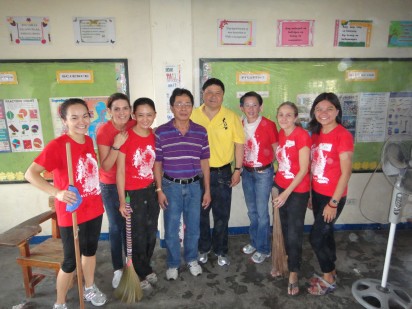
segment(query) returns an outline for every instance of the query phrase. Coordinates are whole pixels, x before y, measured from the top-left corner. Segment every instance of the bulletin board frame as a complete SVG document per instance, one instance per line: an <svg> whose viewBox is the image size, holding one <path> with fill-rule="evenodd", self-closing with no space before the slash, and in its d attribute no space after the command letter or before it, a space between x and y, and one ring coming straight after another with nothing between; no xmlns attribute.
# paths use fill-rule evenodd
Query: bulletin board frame
<svg viewBox="0 0 412 309"><path fill-rule="evenodd" d="M248 91L255 91L261 94L264 100L263 115L276 122L276 109L283 101L291 101L297 104L299 111L299 116L304 126L308 121L310 106L316 96L323 92L335 92L340 98L344 109L343 122L353 135L355 140L355 148L353 162L353 173L371 172L379 168L381 150L386 139L391 135L404 132L412 134L412 58L238 58L234 59L216 58L200 58L199 63L200 73L199 80L200 88L207 79L211 77L219 78L225 85L224 106L228 107L240 115L239 97ZM394 122L389 118L392 107L400 101L399 96L409 107L401 117L407 116L402 123L402 129L391 127ZM365 111L368 104L374 104L374 107L383 109L381 113ZM345 116L345 109L348 105L348 110ZM355 111L348 112L351 108Z"/></svg>
<svg viewBox="0 0 412 309"><path fill-rule="evenodd" d="M17 77L17 83L0 83L0 107L7 110L7 102L22 101L33 101L37 104L40 121L39 125L42 129L42 141L45 145L56 136L53 127L51 104L52 98L88 97L93 98L105 98L116 92L121 92L129 95L128 59L122 58L115 59L14 59L0 60L0 72L10 72ZM9 134L11 151L0 151L0 184L25 183L24 172L31 163L39 154L42 148L38 152L34 149L25 151L13 151L12 139L10 135L9 124L6 113L0 113L0 119L4 118L0 127L3 133ZM57 71L87 73L93 77L84 81L62 82L58 80Z"/></svg>

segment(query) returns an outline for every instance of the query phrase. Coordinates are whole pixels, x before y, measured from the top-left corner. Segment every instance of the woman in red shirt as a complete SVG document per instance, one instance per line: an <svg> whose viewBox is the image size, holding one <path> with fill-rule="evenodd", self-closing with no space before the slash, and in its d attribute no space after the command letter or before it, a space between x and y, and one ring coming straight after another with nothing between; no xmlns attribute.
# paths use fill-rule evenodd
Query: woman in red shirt
<svg viewBox="0 0 412 309"><path fill-rule="evenodd" d="M131 119L131 108L128 96L122 93L114 93L107 99L107 106L108 114L112 117L109 121L99 127L96 137L100 162L99 175L103 201L106 211L109 223L109 235L111 250L112 265L114 270L114 275L112 281L112 287L116 289L121 279L124 261L123 256L123 250L125 242L125 222L119 211L119 199L116 184L116 162L119 152L120 147L124 144L128 137L128 130L137 122Z"/></svg>
<svg viewBox="0 0 412 309"><path fill-rule="evenodd" d="M117 173L116 178L118 193L119 191L120 212L124 217L131 216L132 248L132 261L136 272L140 278L142 290L150 287L157 282L157 275L153 271L151 264L151 258L153 254L156 242L157 226L160 209L155 189L153 168L155 160L155 136L151 127L156 116L155 104L150 98L138 98L133 105L133 113L137 123L128 132L129 136L127 140L120 149L117 161ZM130 202L131 214L126 210L126 196L130 196Z"/></svg>
<svg viewBox="0 0 412 309"><path fill-rule="evenodd" d="M342 109L338 97L333 93L322 93L315 99L310 112L311 120L308 127L312 133L312 143L311 152L312 158L311 165L312 187L312 208L314 216L314 221L310 235L310 241L324 276L315 276L311 280L308 292L313 295L323 295L336 290L336 249L334 237L334 225L345 205L348 185L352 169L352 159L354 147L353 136L341 125Z"/></svg>
<svg viewBox="0 0 412 309"><path fill-rule="evenodd" d="M67 309L65 302L67 293L73 278L76 265L72 221L72 213L66 210L66 205L76 203L76 194L68 190L69 182L66 154L66 143L70 143L72 158L74 185L78 190L82 198L82 202L76 210L79 230L79 238L83 273L85 284L84 299L97 307L105 304L107 297L94 285L94 277L96 262L96 252L101 229L102 217L104 211L100 191L97 160L93 145L92 139L86 135L90 122L89 110L86 103L80 99L67 99L60 107L60 115L69 132L51 141L29 167L25 174L26 179L35 186L45 192L55 197L55 205L61 237L63 243L64 259L56 280L57 298L54 308L59 309ZM40 174L46 170L53 173L53 184L46 181Z"/></svg>
<svg viewBox="0 0 412 309"><path fill-rule="evenodd" d="M279 211L283 233L285 241L285 247L288 257L289 280L288 287L288 294L293 296L299 294L298 275L301 267L304 224L305 215L309 197L310 183L309 171L310 151L311 141L308 132L300 126L298 116L298 110L295 104L290 102L284 102L279 107L277 113L277 119L281 129L279 132L279 144L276 150L276 158L278 162L278 169L275 178L275 186L279 189L279 194L274 200L274 207L280 208ZM272 275L276 276L276 270Z"/></svg>

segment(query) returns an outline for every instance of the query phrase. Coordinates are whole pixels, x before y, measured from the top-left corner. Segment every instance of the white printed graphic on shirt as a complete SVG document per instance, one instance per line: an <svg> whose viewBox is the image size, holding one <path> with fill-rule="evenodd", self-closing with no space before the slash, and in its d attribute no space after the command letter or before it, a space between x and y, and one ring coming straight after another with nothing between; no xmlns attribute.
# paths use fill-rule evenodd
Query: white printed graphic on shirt
<svg viewBox="0 0 412 309"><path fill-rule="evenodd" d="M252 137L246 141L244 154L245 152L245 160L247 163L247 165L257 167L263 165L259 162L258 161L259 145L255 137Z"/></svg>
<svg viewBox="0 0 412 309"><path fill-rule="evenodd" d="M282 173L285 179L292 179L296 176L291 172L291 164L288 154L287 156L286 148L294 147L295 145L295 141L290 140L286 140L286 144L282 147L278 146L276 150L276 156L278 159L278 172Z"/></svg>
<svg viewBox="0 0 412 309"><path fill-rule="evenodd" d="M326 152L330 152L332 148L332 144L328 143L320 143L317 147L313 147L311 151L312 153L312 162L311 167L312 175L315 181L321 184L325 184L329 183L329 178L328 178L324 176L324 172L327 160L327 154L324 153Z"/></svg>
<svg viewBox="0 0 412 309"><path fill-rule="evenodd" d="M137 149L134 155L133 156L133 165L138 171L138 175L132 177L142 179L153 178L153 167L155 159L155 152L152 146L148 145L146 149L142 152L141 153L141 149Z"/></svg>
<svg viewBox="0 0 412 309"><path fill-rule="evenodd" d="M82 190L83 194L82 197L100 194L100 189L98 173L98 164L97 162L90 153L86 153L86 157L80 157L76 169L76 181L82 184Z"/></svg>

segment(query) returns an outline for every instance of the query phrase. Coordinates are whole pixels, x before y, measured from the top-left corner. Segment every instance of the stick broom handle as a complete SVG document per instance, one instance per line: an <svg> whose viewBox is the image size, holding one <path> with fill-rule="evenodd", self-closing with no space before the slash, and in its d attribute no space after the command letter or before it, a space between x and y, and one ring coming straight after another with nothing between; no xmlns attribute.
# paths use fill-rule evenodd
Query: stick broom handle
<svg viewBox="0 0 412 309"><path fill-rule="evenodd" d="M77 272L78 290L80 306L80 309L84 309L83 286L82 272L82 268L80 252L78 233L77 215L76 210L72 212L73 230L75 250L76 268ZM69 184L73 186L74 184L73 173L72 162L70 142L66 142L66 148L67 162L68 170Z"/></svg>

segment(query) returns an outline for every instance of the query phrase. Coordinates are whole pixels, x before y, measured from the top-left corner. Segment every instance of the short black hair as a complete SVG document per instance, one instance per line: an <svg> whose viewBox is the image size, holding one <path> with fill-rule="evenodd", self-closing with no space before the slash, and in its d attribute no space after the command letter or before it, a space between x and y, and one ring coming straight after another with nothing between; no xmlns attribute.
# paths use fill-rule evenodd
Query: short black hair
<svg viewBox="0 0 412 309"><path fill-rule="evenodd" d="M263 104L263 100L261 96L261 95L256 92L252 91L245 93L240 99L240 106L242 106L242 108L244 104L244 100L249 97L255 97L257 99L260 106Z"/></svg>
<svg viewBox="0 0 412 309"><path fill-rule="evenodd" d="M210 78L203 84L202 89L204 92L206 88L212 85L215 85L220 86L224 93L225 91L225 87L222 81L216 78Z"/></svg>
<svg viewBox="0 0 412 309"><path fill-rule="evenodd" d="M191 101L193 107L194 103L194 99L192 94L189 90L182 88L175 88L173 91L171 96L169 100L171 106L174 106L175 101L177 96L180 96L185 95L189 97Z"/></svg>

